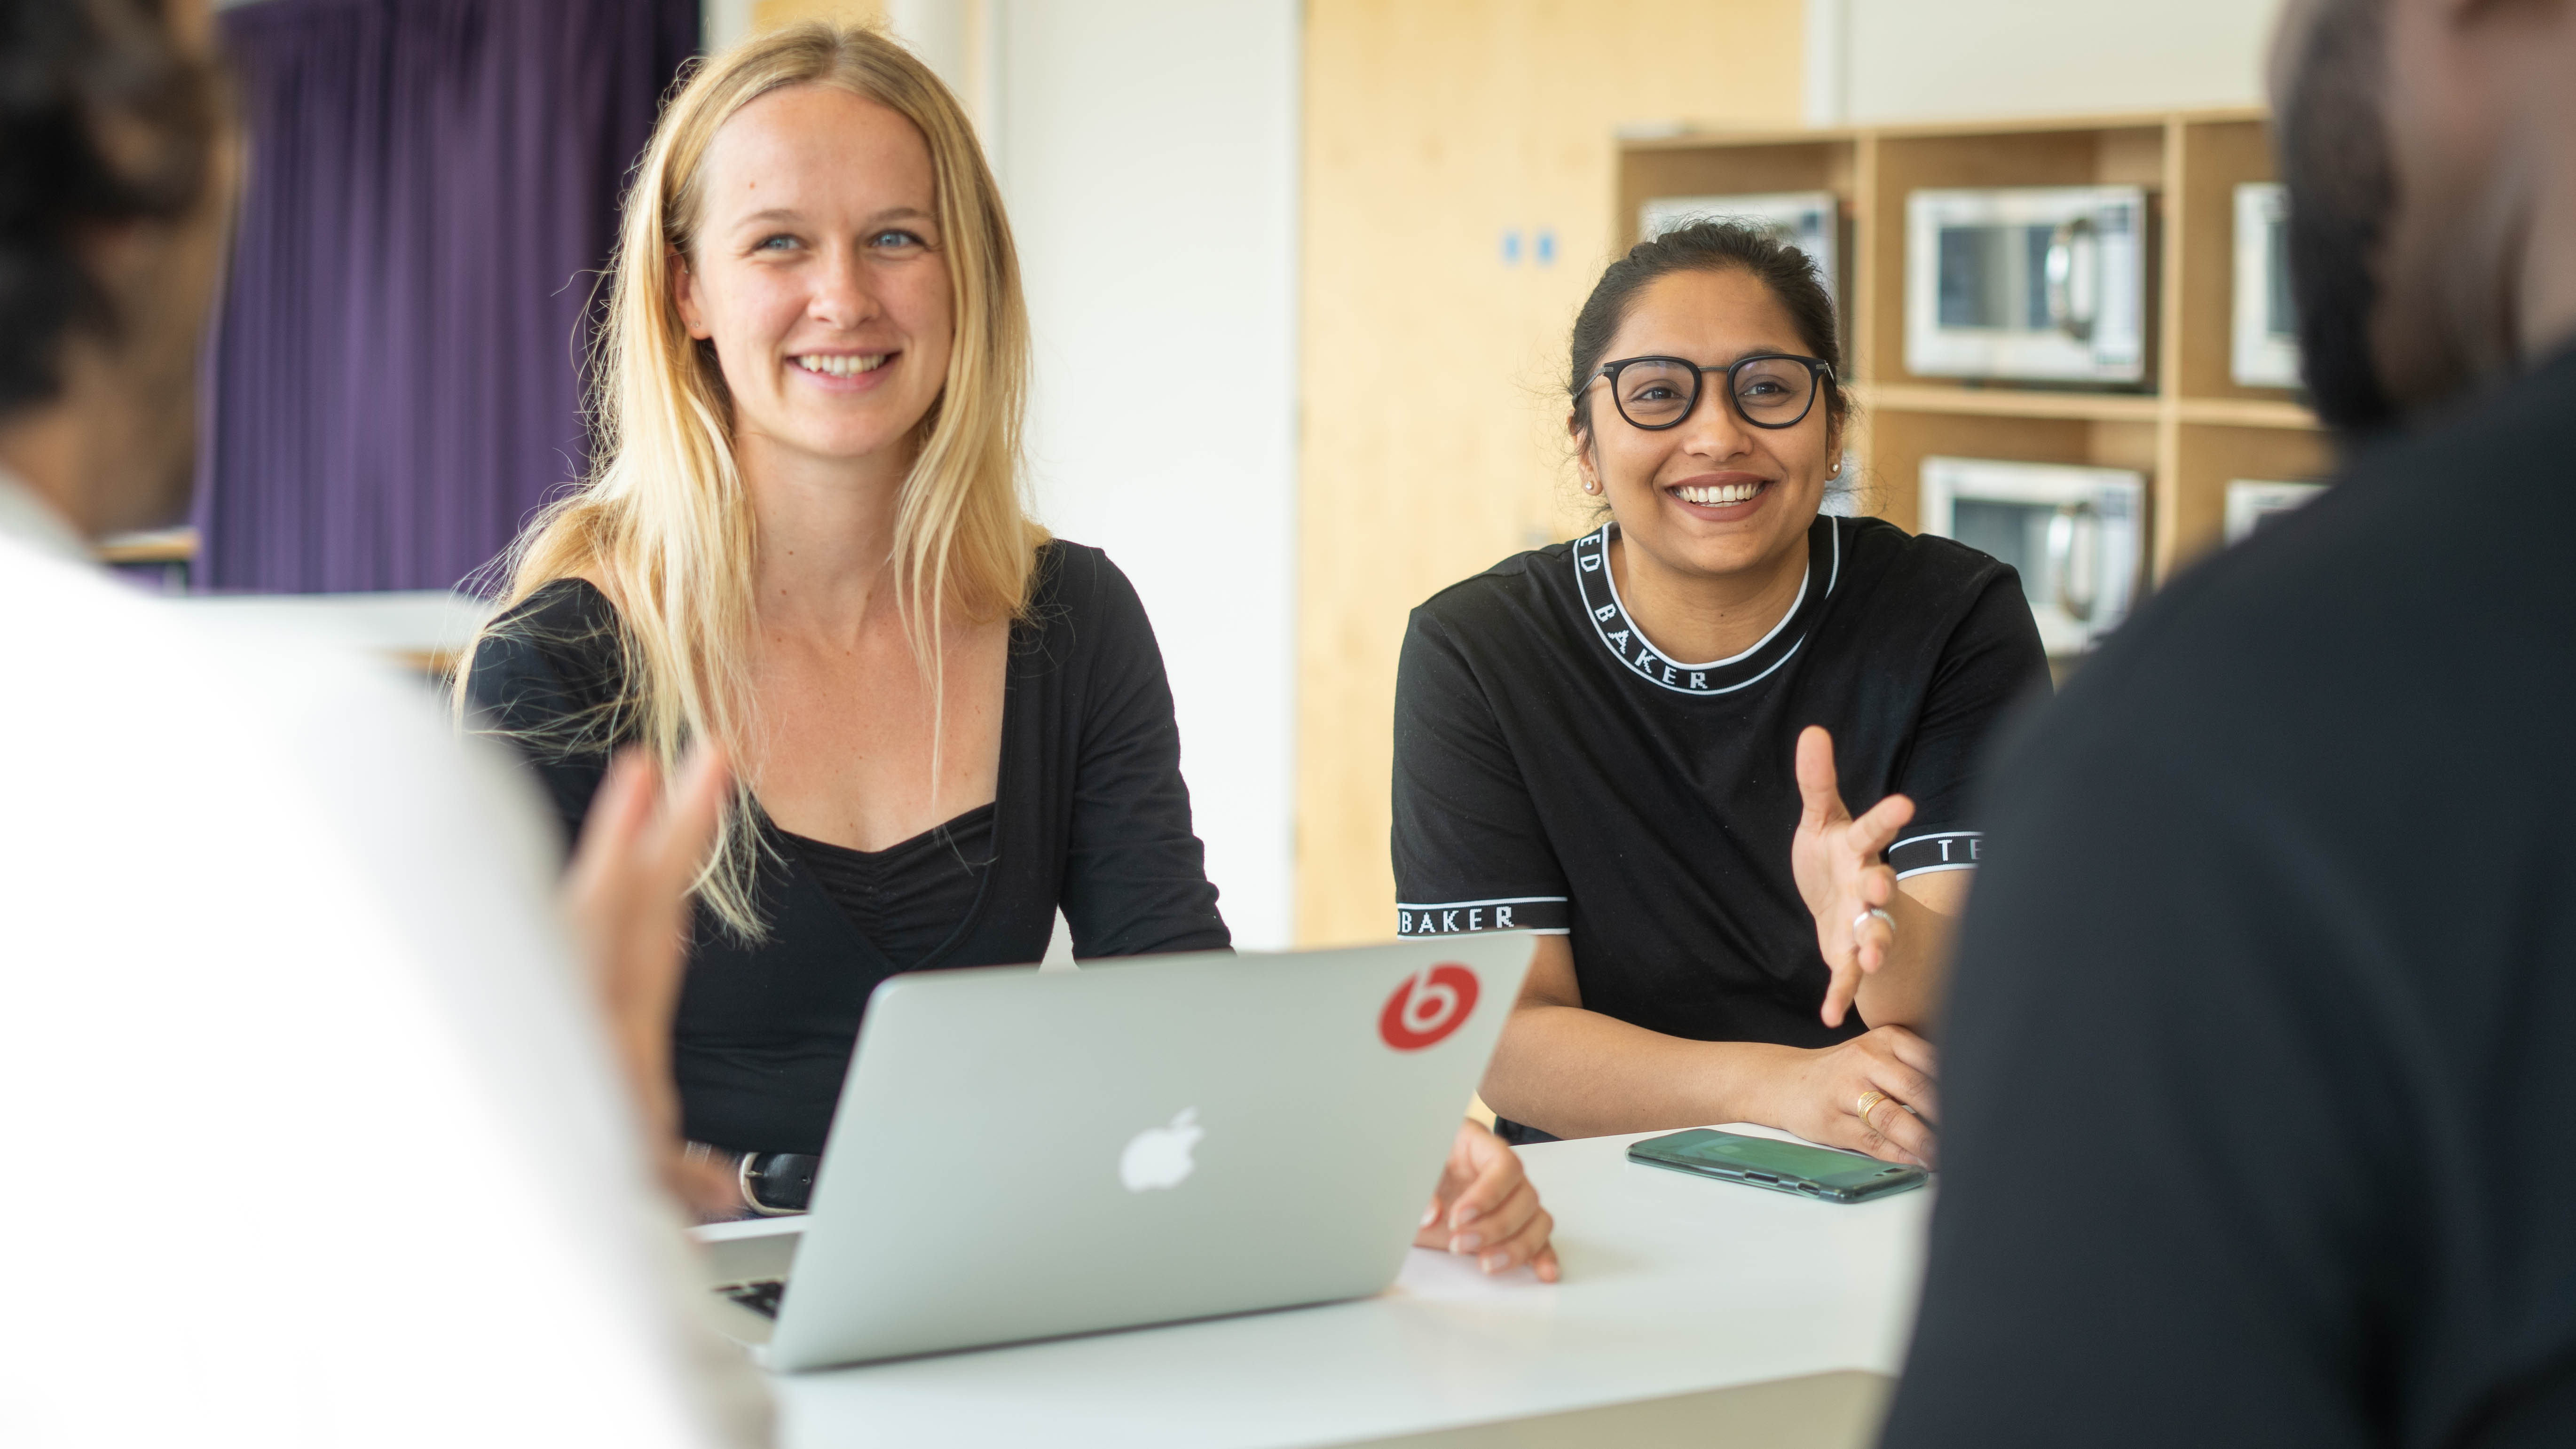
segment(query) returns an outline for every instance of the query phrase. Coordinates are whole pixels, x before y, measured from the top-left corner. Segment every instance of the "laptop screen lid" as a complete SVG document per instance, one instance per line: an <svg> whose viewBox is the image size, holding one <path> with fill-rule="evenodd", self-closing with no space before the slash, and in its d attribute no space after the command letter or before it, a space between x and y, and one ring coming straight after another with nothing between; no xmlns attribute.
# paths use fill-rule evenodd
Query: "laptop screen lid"
<svg viewBox="0 0 2576 1449"><path fill-rule="evenodd" d="M1199 953L1102 963L1072 973L1001 967L921 973L890 978L871 998L766 1362L788 1370L1362 1296L1391 1284L1529 965L1531 938L1509 933L1281 955Z"/></svg>

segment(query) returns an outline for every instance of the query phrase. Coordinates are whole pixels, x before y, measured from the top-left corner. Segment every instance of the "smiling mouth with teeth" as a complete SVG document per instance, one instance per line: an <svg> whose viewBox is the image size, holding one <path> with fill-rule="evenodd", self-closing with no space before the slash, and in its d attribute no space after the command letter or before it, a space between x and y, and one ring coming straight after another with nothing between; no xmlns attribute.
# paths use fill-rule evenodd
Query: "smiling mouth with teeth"
<svg viewBox="0 0 2576 1449"><path fill-rule="evenodd" d="M815 373L837 377L848 377L872 371L883 365L894 354L831 355L815 354L796 357L792 359L797 366Z"/></svg>
<svg viewBox="0 0 2576 1449"><path fill-rule="evenodd" d="M1723 506L1749 501L1768 485L1764 482L1750 482L1710 487L1679 487L1672 491L1684 501L1705 506Z"/></svg>

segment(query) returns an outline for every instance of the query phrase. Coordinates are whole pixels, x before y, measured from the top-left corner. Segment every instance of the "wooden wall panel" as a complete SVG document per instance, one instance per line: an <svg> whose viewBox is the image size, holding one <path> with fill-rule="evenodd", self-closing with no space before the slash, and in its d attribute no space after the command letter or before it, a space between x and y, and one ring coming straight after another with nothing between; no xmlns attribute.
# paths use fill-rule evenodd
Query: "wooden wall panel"
<svg viewBox="0 0 2576 1449"><path fill-rule="evenodd" d="M2192 334L2214 338L2213 345L2186 355L2175 390L2185 396L2285 400L2297 399L2297 390L2247 387L2232 381L2232 335L2234 298L2234 193L2238 183L2274 180L2269 127L2259 120L2195 122L2180 126L2181 183L2179 219L2168 231L2167 245L2178 247L2182 268L2180 325Z"/></svg>
<svg viewBox="0 0 2576 1449"><path fill-rule="evenodd" d="M2171 492L2170 551L2161 561L2160 577L2168 576L2221 544L2227 487L2230 480L2325 481L2336 465L2333 437L2321 431L2285 428L2188 425L2180 427L2175 468L2177 485Z"/></svg>
<svg viewBox="0 0 2576 1449"><path fill-rule="evenodd" d="M1420 600L1516 551L1575 532L1583 522L1563 439L1562 356L1573 314L1618 240L1617 128L1638 122L1685 121L1708 127L1793 126L1802 100L1800 7L1740 0L1310 0L1306 25L1302 222L1298 938L1310 945L1390 936L1394 897L1388 840L1393 675L1407 613ZM1552 264L1534 256L1541 231L1553 240ZM1505 260L1504 233L1519 233L1518 263Z"/></svg>
<svg viewBox="0 0 2576 1449"><path fill-rule="evenodd" d="M1868 269L1875 278L1866 333L1873 352L1857 360L1867 378L1945 387L1965 386L1959 379L1915 375L1904 367L1907 197L1917 189L2015 186L2133 184L2160 187L2163 183L2163 136L2161 127L2132 126L2111 129L1949 134L1892 132L1876 138L1873 189L1864 209L1876 224L1868 229Z"/></svg>
<svg viewBox="0 0 2576 1449"><path fill-rule="evenodd" d="M752 12L754 32L763 31L809 20L823 20L881 26L886 20L886 0L754 0Z"/></svg>
<svg viewBox="0 0 2576 1449"><path fill-rule="evenodd" d="M1639 208L1651 198L1700 194L1735 194L1829 190L1848 198L1854 189L1854 144L1847 140L1789 141L1774 145L1747 145L1723 151L1700 147L1663 149L1643 147L1631 150L1625 176L1620 177L1613 247L1634 242Z"/></svg>
<svg viewBox="0 0 2576 1449"><path fill-rule="evenodd" d="M1843 320L1846 358L1853 356L1849 286L1855 238L1862 233L1856 209L1858 153L1856 143L1846 138L1748 144L1721 150L1699 146L1632 146L1619 173L1611 244L1614 251L1635 242L1642 204L1656 197L1830 191L1843 201L1836 243L1840 258L1836 306Z"/></svg>

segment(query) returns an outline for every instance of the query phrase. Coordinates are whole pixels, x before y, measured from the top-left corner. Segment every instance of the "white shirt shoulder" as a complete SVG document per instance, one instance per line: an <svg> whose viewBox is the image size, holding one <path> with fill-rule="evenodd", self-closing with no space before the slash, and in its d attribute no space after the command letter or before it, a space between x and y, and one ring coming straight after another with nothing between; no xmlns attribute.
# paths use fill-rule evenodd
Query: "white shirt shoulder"
<svg viewBox="0 0 2576 1449"><path fill-rule="evenodd" d="M16 1129L0 1161L0 1217L21 1253L0 1360L0 1441L14 1445L178 1443L702 1446L730 1436L674 1285L677 1244L552 921L552 846L521 782L450 731L426 688L360 662L215 628L0 535L0 616L9 680L0 714L0 1093Z"/></svg>

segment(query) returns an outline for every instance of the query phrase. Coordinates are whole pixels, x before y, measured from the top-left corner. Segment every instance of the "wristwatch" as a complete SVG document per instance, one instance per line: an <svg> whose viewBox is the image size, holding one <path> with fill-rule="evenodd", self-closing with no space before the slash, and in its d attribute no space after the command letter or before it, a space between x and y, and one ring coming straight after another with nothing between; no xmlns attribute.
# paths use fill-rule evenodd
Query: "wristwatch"
<svg viewBox="0 0 2576 1449"><path fill-rule="evenodd" d="M764 1216L793 1215L807 1211L820 1158L812 1155L785 1153L746 1153L738 1160L737 1179L744 1201L754 1214Z"/></svg>

